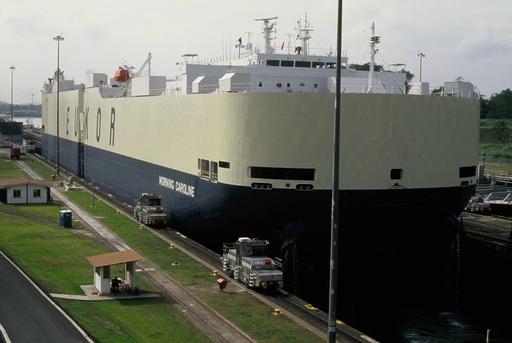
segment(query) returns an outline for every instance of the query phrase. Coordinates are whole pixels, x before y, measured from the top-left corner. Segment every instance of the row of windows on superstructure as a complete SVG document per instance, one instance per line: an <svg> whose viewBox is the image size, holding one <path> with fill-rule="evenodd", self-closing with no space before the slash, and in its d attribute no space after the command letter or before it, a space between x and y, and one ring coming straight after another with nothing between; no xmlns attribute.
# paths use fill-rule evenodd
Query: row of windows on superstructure
<svg viewBox="0 0 512 343"><path fill-rule="evenodd" d="M280 82L277 82L276 85L276 87L280 88L284 85ZM306 85L306 83L302 82L298 84L300 88L301 87L305 87ZM259 81L258 83L258 87L263 87L263 82ZM287 82L286 85L287 88L289 88L291 87L291 83L289 82ZM318 83L314 83L313 86L316 90L318 87Z"/></svg>
<svg viewBox="0 0 512 343"><path fill-rule="evenodd" d="M312 68L324 68L335 69L336 67L336 63L334 62L320 62L302 61L280 60L266 60L266 66L274 66L289 67Z"/></svg>

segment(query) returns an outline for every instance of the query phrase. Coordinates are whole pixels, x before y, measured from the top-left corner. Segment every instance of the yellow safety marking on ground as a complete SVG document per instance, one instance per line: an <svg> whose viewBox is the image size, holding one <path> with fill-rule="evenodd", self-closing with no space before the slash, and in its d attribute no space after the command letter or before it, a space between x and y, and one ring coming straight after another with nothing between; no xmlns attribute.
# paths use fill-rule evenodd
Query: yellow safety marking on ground
<svg viewBox="0 0 512 343"><path fill-rule="evenodd" d="M307 309L312 311L316 311L319 309L315 307L311 304L307 304L305 305L304 305Z"/></svg>

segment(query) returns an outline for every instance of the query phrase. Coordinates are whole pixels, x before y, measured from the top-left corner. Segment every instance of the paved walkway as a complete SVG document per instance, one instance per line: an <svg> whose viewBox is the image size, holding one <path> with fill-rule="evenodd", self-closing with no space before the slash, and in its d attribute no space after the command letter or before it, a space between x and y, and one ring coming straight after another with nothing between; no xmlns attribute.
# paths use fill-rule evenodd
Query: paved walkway
<svg viewBox="0 0 512 343"><path fill-rule="evenodd" d="M192 323L200 329L215 342L256 342L236 326L218 313L209 307L198 298L162 271L159 267L148 260L144 260L137 263L140 267L146 270L147 274L160 286L165 290L168 296L186 310L186 315L192 319ZM107 241L116 249L121 251L131 249L123 240L112 233L101 223L72 202L53 186L52 194L61 201L79 217ZM24 162L19 161L20 166L32 177L36 179L41 179L41 177L27 166ZM151 267L155 271L148 271Z"/></svg>

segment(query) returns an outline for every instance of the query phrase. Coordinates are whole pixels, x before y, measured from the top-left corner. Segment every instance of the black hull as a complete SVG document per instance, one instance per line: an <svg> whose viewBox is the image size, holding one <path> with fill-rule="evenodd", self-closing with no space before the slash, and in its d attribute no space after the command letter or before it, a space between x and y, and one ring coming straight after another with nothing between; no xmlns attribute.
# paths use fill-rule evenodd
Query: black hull
<svg viewBox="0 0 512 343"><path fill-rule="evenodd" d="M143 192L153 192L162 196L163 204L177 227L188 232L202 234L210 233L237 236L246 233L271 234L274 228L297 222L309 223L330 222L331 192L326 190L299 191L292 189L255 190L249 187L237 186L206 181L196 176L84 145L85 165L84 169L80 171L78 143L60 138L60 160L61 166L91 182L124 202L133 205L135 199ZM369 214L383 218L415 218L419 216L431 218L446 218L460 213L475 190L474 186L461 186L459 187L419 189L357 190L344 190L340 192L341 210L341 219L350 221ZM161 186L158 181L160 176L178 181L195 188L194 197L188 196ZM43 155L56 163L56 137L44 134L43 139Z"/></svg>

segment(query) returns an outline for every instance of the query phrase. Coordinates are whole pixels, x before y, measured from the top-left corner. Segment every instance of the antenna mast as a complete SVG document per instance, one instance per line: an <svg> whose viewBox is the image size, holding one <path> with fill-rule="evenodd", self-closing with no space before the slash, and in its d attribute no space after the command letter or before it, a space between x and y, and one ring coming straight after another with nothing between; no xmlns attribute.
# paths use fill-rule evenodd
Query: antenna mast
<svg viewBox="0 0 512 343"><path fill-rule="evenodd" d="M378 50L377 48L376 50L376 45L380 43L380 36L376 36L375 33L375 26L374 22L372 22L371 31L372 29L372 34L370 38L370 64L368 82L368 86L367 93L372 93L373 91L374 76L375 60L375 55L377 54Z"/></svg>
<svg viewBox="0 0 512 343"><path fill-rule="evenodd" d="M304 27L302 27L302 21L300 20L297 21L298 26L297 31L298 31L297 38L299 40L302 42L302 48L303 54L304 56L308 55L309 49L309 45L308 41L312 38L310 32L314 30L313 29L310 24L307 17L307 11L305 14L304 23Z"/></svg>
<svg viewBox="0 0 512 343"><path fill-rule="evenodd" d="M277 17L271 17L269 18L263 18L255 19L255 21L263 21L263 30L265 42L265 53L267 54L271 54L275 51L274 50L271 45L271 41L275 39L275 37L272 37L272 33L276 33L276 22L270 23L271 20L276 20L279 18Z"/></svg>
<svg viewBox="0 0 512 343"><path fill-rule="evenodd" d="M422 80L422 59L427 56L422 52L418 50L417 55L417 56L419 59L419 81L421 84Z"/></svg>

